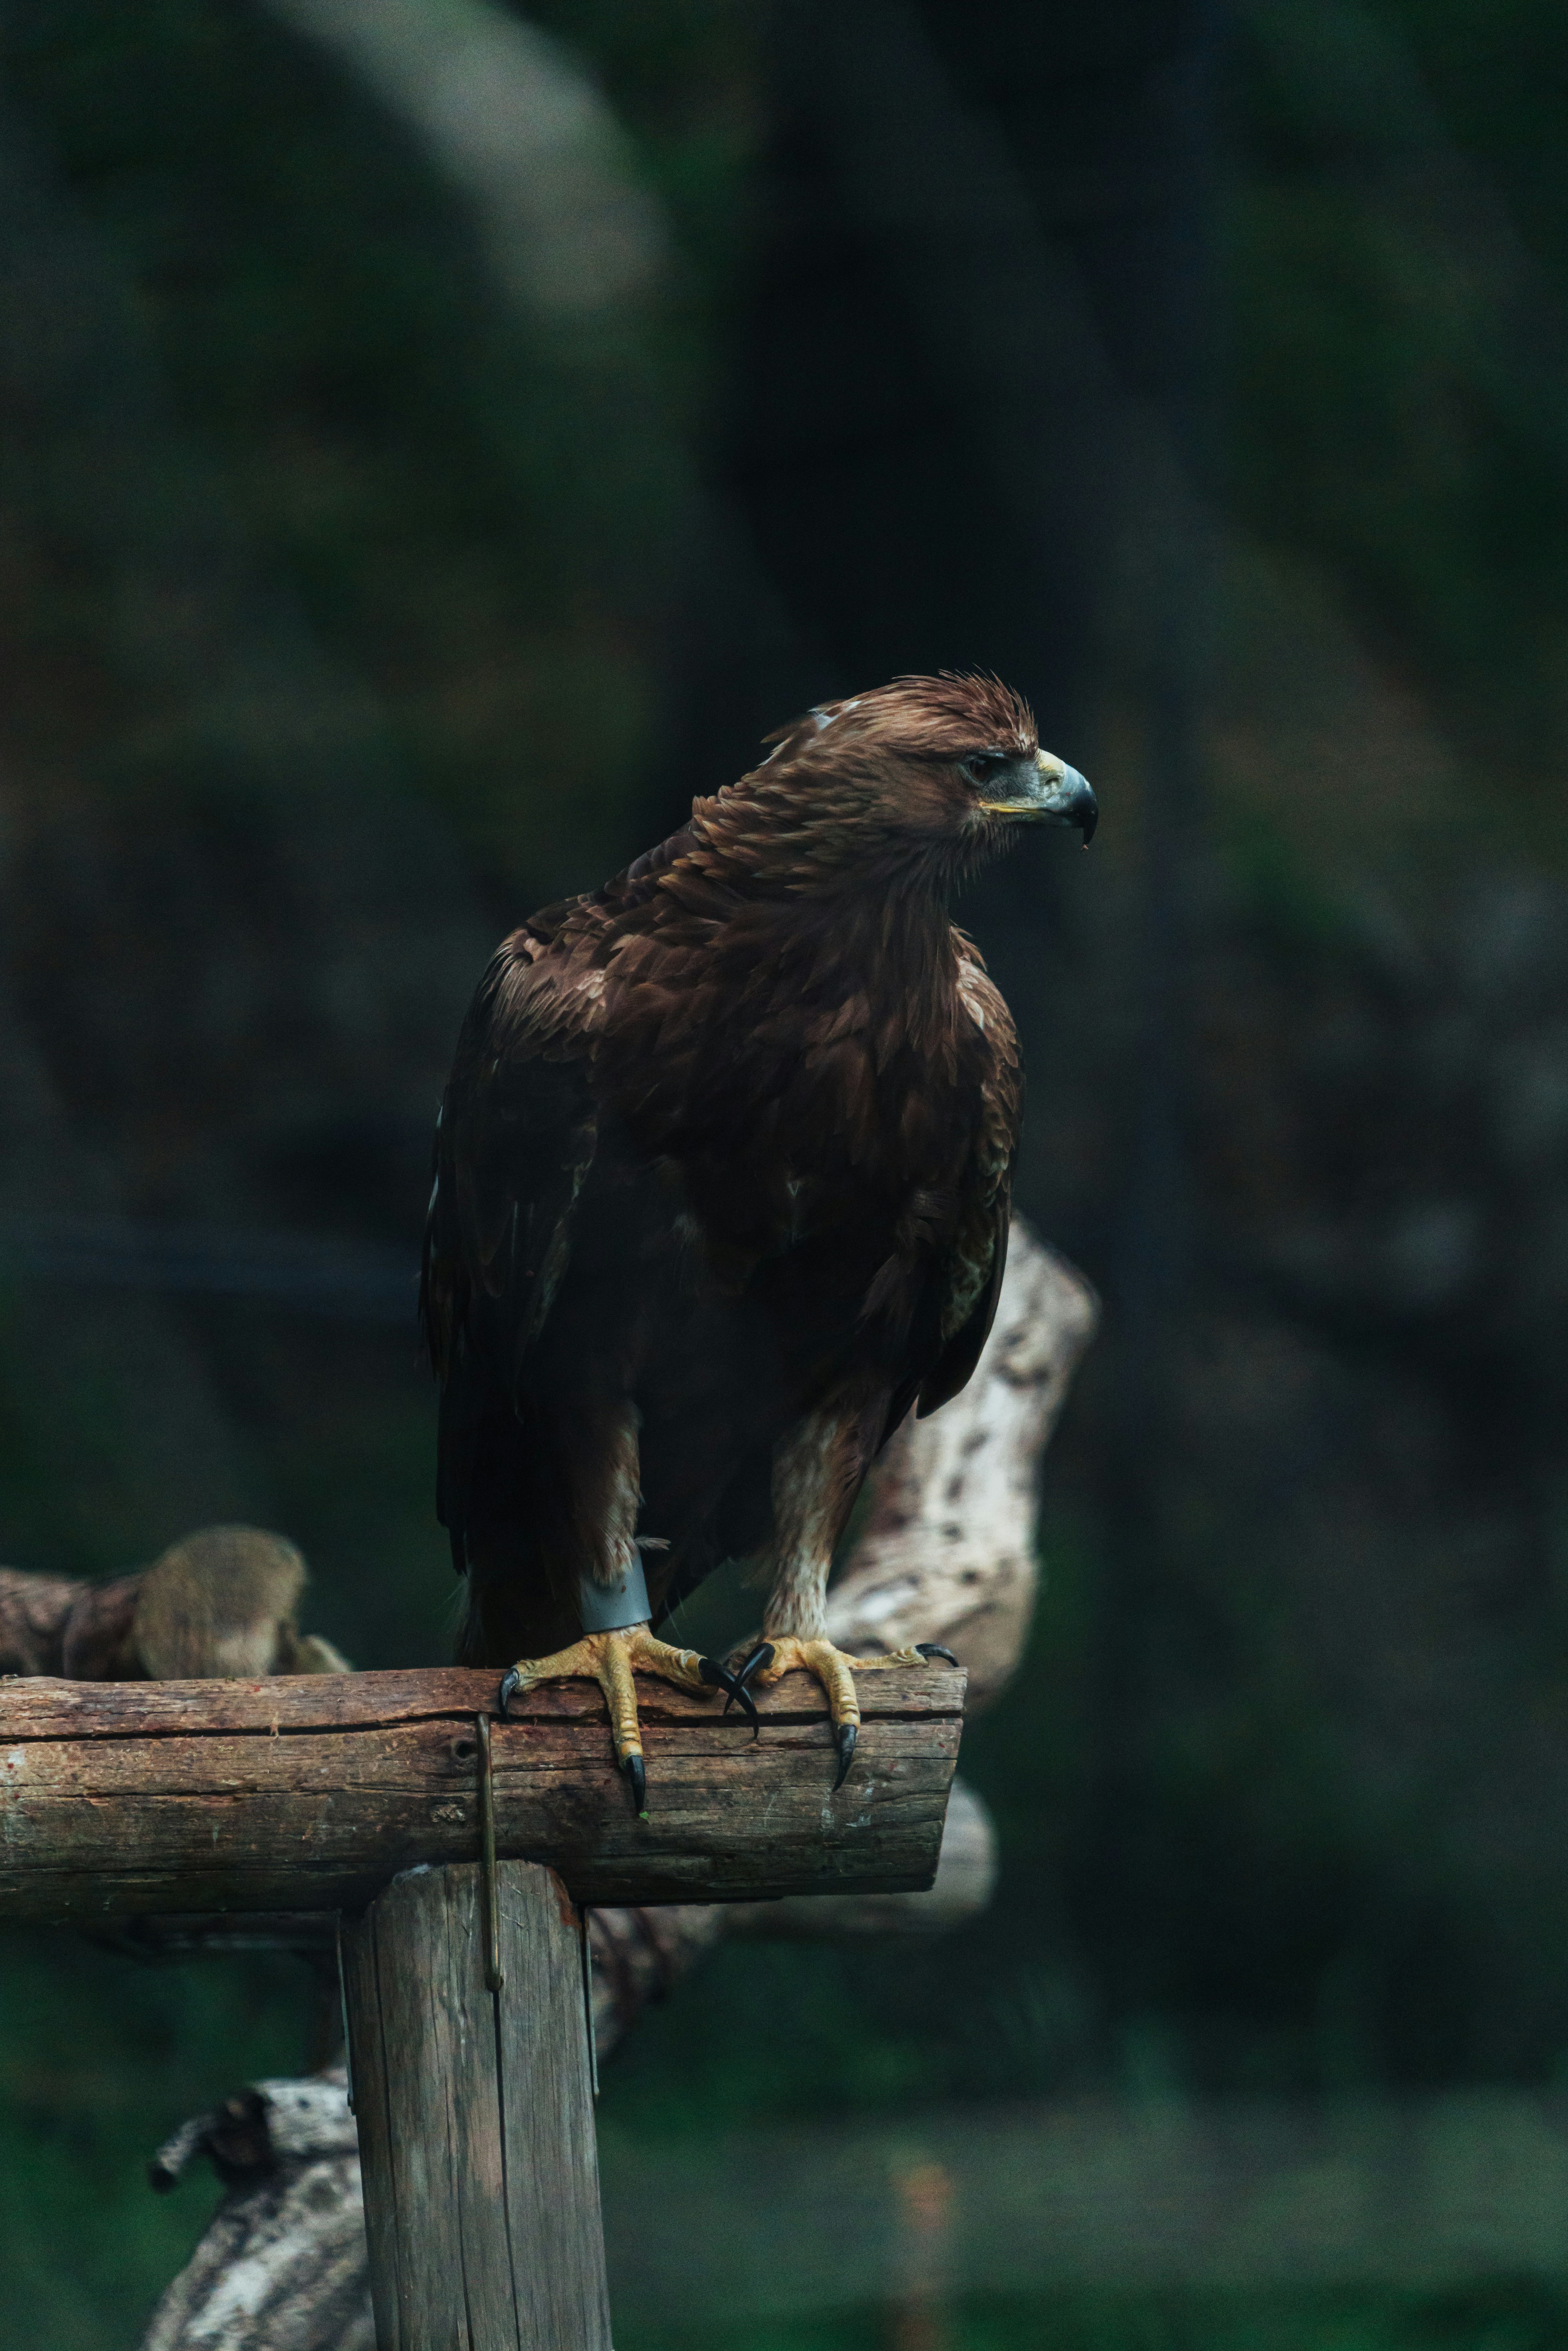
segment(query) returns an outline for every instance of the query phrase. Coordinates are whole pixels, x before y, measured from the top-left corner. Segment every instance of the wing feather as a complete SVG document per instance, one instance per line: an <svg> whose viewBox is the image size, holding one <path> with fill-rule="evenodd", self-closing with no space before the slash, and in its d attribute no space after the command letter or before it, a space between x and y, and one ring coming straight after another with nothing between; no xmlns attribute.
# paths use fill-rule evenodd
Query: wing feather
<svg viewBox="0 0 1568 2351"><path fill-rule="evenodd" d="M465 1527L476 1508L484 1509L497 1429L515 1425L528 1356L547 1322L570 1259L574 1210L594 1159L599 1132L589 1077L603 975L591 962L581 933L539 938L537 922L507 942L488 967L465 1023L438 1123L422 1272L421 1310L427 1346L441 1385L437 1508L462 1565Z"/></svg>
<svg viewBox="0 0 1568 2351"><path fill-rule="evenodd" d="M981 1116L961 1187L955 1235L944 1263L939 1327L941 1350L919 1389L918 1414L925 1417L959 1392L972 1374L994 1321L1006 1261L1013 1173L1022 1113L1022 1071L1016 1033L1005 1002L969 943L959 941L958 996L982 1046Z"/></svg>

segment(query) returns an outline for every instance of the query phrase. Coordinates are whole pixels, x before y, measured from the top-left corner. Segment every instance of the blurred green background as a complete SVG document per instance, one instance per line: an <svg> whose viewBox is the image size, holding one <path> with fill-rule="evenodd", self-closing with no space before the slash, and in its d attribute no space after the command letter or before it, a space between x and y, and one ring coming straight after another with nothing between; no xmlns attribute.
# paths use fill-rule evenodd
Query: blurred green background
<svg viewBox="0 0 1568 2351"><path fill-rule="evenodd" d="M1412 2099L1480 2085L1551 2098L1568 2074L1568 18L1544 0L1104 0L1092 12L1002 0L561 0L523 16L496 0L4 0L0 74L0 1558L60 1573L122 1571L199 1522L243 1517L286 1529L313 1562L312 1623L365 1667L443 1658L454 1594L431 1505L432 1401L397 1286L415 1252L433 1115L462 1008L495 938L532 905L601 880L752 759L762 733L811 701L904 671L985 664L1031 695L1045 739L1093 776L1105 816L1091 859L1034 842L963 910L1021 1019L1032 1081L1020 1205L1103 1291L1107 1319L1048 1466L1044 1599L1026 1670L964 1750L1003 1839L997 1907L948 1942L901 1951L723 1948L606 2074L604 2129L645 2162L728 2119L899 2118L1010 2100ZM126 2351L212 2207L210 2184L152 2202L141 2167L168 2128L238 2081L306 2063L311 1984L283 1959L141 1965L70 1939L8 1937L0 1954L0 2347ZM755 2346L1536 2346L1568 2333L1565 2278L1142 2289L1128 2285L752 2327ZM242 1277L291 1235L386 1274L374 1311ZM617 2308L625 2346L708 2340ZM204 1280L181 1274L169 1235L203 1236Z"/></svg>

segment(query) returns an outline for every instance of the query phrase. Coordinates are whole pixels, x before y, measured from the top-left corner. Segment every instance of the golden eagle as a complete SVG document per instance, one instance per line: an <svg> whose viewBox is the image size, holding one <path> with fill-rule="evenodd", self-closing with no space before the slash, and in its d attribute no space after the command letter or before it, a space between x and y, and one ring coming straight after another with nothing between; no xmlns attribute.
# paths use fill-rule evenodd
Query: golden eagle
<svg viewBox="0 0 1568 2351"><path fill-rule="evenodd" d="M499 1700L544 1678L591 1675L606 1692L618 1759L642 1809L645 1784L632 1669L738 1695L802 1666L827 1689L844 1779L859 1720L851 1667L915 1663L926 1650L854 1661L822 1637L829 1563L870 1463L912 1406L930 1413L967 1383L989 1329L1003 1269L1022 1087L1014 1026L977 951L947 917L954 888L1030 821L1094 830L1097 802L1083 777L1039 747L1030 710L994 678L912 677L817 709L778 733L758 768L694 806L689 822L600 890L538 913L509 937L486 969L463 1028L439 1122L422 1286L422 1316L440 1389L438 1510L469 1589L462 1660L511 1665ZM652 1627L717 1563L755 1555L770 1584L758 1646L725 1666L655 1638Z"/></svg>

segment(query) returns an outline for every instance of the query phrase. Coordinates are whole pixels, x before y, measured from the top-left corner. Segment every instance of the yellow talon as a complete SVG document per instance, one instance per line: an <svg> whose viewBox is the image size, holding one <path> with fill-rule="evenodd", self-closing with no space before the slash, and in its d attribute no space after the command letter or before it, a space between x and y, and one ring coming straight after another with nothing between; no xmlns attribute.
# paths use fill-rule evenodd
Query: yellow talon
<svg viewBox="0 0 1568 2351"><path fill-rule="evenodd" d="M646 1624L616 1630L586 1634L567 1648L543 1658L518 1661L504 1675L499 1692L499 1708L504 1716L512 1697L547 1681L578 1677L596 1680L606 1698L618 1766L632 1785L639 1816L645 1817L646 1780L633 1676L637 1670L652 1673L684 1688L701 1693L715 1686L703 1670L705 1660L695 1651L676 1648L654 1638Z"/></svg>
<svg viewBox="0 0 1568 2351"><path fill-rule="evenodd" d="M856 1672L928 1663L927 1647L917 1646L870 1658L851 1656L826 1638L763 1634L759 1642L732 1657L729 1665L742 1685L769 1687L791 1670L805 1670L820 1682L827 1697L840 1766L834 1790L843 1783L855 1750L862 1719L852 1675ZM932 1653L950 1657L950 1653L929 1645Z"/></svg>

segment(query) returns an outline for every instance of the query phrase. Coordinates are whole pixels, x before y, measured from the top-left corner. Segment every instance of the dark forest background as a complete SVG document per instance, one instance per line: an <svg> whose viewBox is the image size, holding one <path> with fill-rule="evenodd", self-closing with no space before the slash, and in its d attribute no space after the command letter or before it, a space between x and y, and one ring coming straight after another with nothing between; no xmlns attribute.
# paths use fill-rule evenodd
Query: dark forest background
<svg viewBox="0 0 1568 2351"><path fill-rule="evenodd" d="M1092 856L1033 841L963 910L1021 1020L1032 1081L1020 1205L1102 1290L1106 1322L1048 1465L1045 1596L1028 1668L965 1752L1003 1831L1002 1894L979 1927L904 1958L737 1946L684 1989L606 2079L605 2126L657 2138L743 2102L752 2117L1006 2095L1559 2084L1568 2067L1568 16L1535 0L1124 0L1074 9L1009 0L5 0L0 37L0 1557L20 1567L110 1573L214 1519L282 1527L313 1562L313 1624L365 1667L444 1657L454 1595L431 1500L432 1403L411 1330L431 1121L459 1018L491 945L523 911L605 876L753 759L762 733L811 701L910 670L986 665L1031 696L1047 742L1092 775L1104 814ZM200 2190L147 2205L138 2166L166 2127L250 2073L303 2064L310 1988L281 1959L147 1969L72 1942L12 1938L0 1956L2 2342L121 2346L203 2220Z"/></svg>

